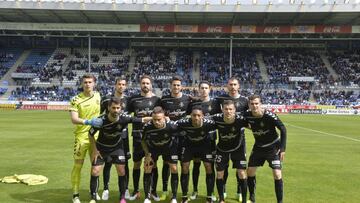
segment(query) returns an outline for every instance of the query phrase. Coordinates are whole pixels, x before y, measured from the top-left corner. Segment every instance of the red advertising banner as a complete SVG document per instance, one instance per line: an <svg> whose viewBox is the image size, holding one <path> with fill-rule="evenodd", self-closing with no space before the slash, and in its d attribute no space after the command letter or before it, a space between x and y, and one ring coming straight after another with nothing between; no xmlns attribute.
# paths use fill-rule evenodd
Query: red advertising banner
<svg viewBox="0 0 360 203"><path fill-rule="evenodd" d="M175 30L175 26L173 25L150 25L142 24L140 27L140 32L174 32Z"/></svg>
<svg viewBox="0 0 360 203"><path fill-rule="evenodd" d="M315 32L318 33L351 33L352 31L352 26L346 26L348 25L342 26L329 26L319 25L315 27Z"/></svg>
<svg viewBox="0 0 360 203"><path fill-rule="evenodd" d="M234 33L256 33L256 26L254 25L249 25L245 26L232 26L231 28L231 32Z"/></svg>
<svg viewBox="0 0 360 203"><path fill-rule="evenodd" d="M257 26L256 29L256 33L262 33L277 34L281 34L290 33L290 26Z"/></svg>
<svg viewBox="0 0 360 203"><path fill-rule="evenodd" d="M198 32L203 33L230 33L231 31L231 26L224 26L221 25L217 26L199 26Z"/></svg>
<svg viewBox="0 0 360 203"><path fill-rule="evenodd" d="M176 25L175 28L175 32L180 33L197 33L198 31L198 26L196 25Z"/></svg>
<svg viewBox="0 0 360 203"><path fill-rule="evenodd" d="M315 33L315 26L291 26L291 28L290 32L293 33Z"/></svg>
<svg viewBox="0 0 360 203"><path fill-rule="evenodd" d="M274 107L272 108L267 108L267 110L269 110L274 113L279 114L284 113L285 114L289 113L289 110L286 108L282 108L278 107L280 108Z"/></svg>
<svg viewBox="0 0 360 203"><path fill-rule="evenodd" d="M290 109L316 109L316 105L287 105L287 108Z"/></svg>
<svg viewBox="0 0 360 203"><path fill-rule="evenodd" d="M44 104L38 105L24 104L26 105L23 105L21 109L28 110L47 110L47 105Z"/></svg>

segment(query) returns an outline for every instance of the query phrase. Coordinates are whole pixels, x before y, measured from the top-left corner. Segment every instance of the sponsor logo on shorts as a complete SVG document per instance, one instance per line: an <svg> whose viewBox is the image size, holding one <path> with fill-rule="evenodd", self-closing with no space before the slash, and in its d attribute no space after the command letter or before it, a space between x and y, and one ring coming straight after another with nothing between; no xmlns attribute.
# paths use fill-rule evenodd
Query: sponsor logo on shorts
<svg viewBox="0 0 360 203"><path fill-rule="evenodd" d="M178 156L177 155L173 155L172 154L171 159L176 160L178 159Z"/></svg>
<svg viewBox="0 0 360 203"><path fill-rule="evenodd" d="M206 158L208 159L212 159L213 158L212 154L206 154Z"/></svg>
<svg viewBox="0 0 360 203"><path fill-rule="evenodd" d="M274 160L273 162L272 160L272 164L275 165L280 165L282 163L278 160Z"/></svg>
<svg viewBox="0 0 360 203"><path fill-rule="evenodd" d="M246 165L248 163L245 161L240 161L241 166L242 165Z"/></svg>
<svg viewBox="0 0 360 203"><path fill-rule="evenodd" d="M125 156L118 156L118 159L121 160L125 160Z"/></svg>

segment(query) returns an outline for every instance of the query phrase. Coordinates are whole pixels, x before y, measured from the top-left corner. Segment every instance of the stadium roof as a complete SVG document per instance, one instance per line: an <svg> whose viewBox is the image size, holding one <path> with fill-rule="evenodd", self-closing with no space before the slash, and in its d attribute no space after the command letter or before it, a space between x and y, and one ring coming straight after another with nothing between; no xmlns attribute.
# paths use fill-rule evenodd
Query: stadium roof
<svg viewBox="0 0 360 203"><path fill-rule="evenodd" d="M175 0L69 0L60 0L55 1L33 0L22 1L18 0L0 0L0 35L7 36L17 35L56 36L91 36L114 37L178 37L205 37L216 38L227 37L231 35L219 35L219 33L209 36L209 34L182 34L164 33L160 34L135 32L133 28L142 25L189 25L210 26L214 25L229 26L250 25L263 26L334 25L355 26L360 24L360 0L291 0L287 1L283 0L186 0L179 1ZM359 39L360 26L348 34L342 34L341 38L348 38ZM295 35L291 33L280 37L291 38L307 38L308 34ZM233 37L248 38L249 35L238 34ZM338 38L333 35L324 37L325 38ZM316 38L323 38L321 34L316 34ZM264 38L275 37L267 34ZM255 38L262 38L258 34ZM30 27L30 29L20 29ZM98 29L94 31L94 27Z"/></svg>
<svg viewBox="0 0 360 203"><path fill-rule="evenodd" d="M316 24L331 25L360 25L360 0L349 0L335 1L327 0L323 1L317 0L291 0L285 3L280 0L275 1L271 0L267 1L249 0L185 0L179 4L178 1L130 0L114 0L90 1L86 0L76 1L44 1L40 0L32 1L6 1L0 0L0 21L5 22L57 23L83 23L106 24L181 24L190 25L194 24L209 25L293 25L312 25Z"/></svg>

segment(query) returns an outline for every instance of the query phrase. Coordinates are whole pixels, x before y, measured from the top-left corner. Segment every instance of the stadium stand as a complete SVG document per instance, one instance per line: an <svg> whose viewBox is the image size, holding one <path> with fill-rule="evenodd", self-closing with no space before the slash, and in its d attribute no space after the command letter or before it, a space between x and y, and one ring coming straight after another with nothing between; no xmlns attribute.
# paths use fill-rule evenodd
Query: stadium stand
<svg viewBox="0 0 360 203"><path fill-rule="evenodd" d="M309 50L296 50L278 49L280 50L263 51L263 55L270 81L270 83L276 87L279 86L290 85L289 77L313 77L321 84L328 84L333 85L335 81L330 75L329 72L320 58L319 54ZM302 84L302 89L310 89L309 83Z"/></svg>
<svg viewBox="0 0 360 203"><path fill-rule="evenodd" d="M0 48L0 78L4 76L8 71L15 63L20 56L23 50L19 48Z"/></svg>
<svg viewBox="0 0 360 203"><path fill-rule="evenodd" d="M346 86L349 85L360 85L360 51L358 50L353 50L355 51L334 52L329 52L328 56L333 68L339 76L339 83Z"/></svg>

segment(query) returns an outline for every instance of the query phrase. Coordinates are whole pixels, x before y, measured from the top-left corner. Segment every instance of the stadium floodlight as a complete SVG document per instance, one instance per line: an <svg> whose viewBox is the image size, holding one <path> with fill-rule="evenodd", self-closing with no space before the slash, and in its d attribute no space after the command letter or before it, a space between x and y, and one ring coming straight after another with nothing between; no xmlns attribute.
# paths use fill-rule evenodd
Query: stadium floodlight
<svg viewBox="0 0 360 203"><path fill-rule="evenodd" d="M324 0L324 4L328 4L329 3L328 0Z"/></svg>
<svg viewBox="0 0 360 203"><path fill-rule="evenodd" d="M257 0L252 0L253 5L254 4L257 4Z"/></svg>
<svg viewBox="0 0 360 203"><path fill-rule="evenodd" d="M184 4L189 4L189 0L184 0Z"/></svg>
<svg viewBox="0 0 360 203"><path fill-rule="evenodd" d="M206 5L210 5L210 1L207 0L205 3Z"/></svg>
<svg viewBox="0 0 360 203"><path fill-rule="evenodd" d="M269 5L273 5L273 2L270 0L268 2Z"/></svg>
<svg viewBox="0 0 360 203"><path fill-rule="evenodd" d="M226 4L226 0L221 0L221 4L224 5Z"/></svg>
<svg viewBox="0 0 360 203"><path fill-rule="evenodd" d="M283 0L279 0L278 3L281 4L283 3Z"/></svg>
<svg viewBox="0 0 360 203"><path fill-rule="evenodd" d="M289 4L294 4L295 2L295 0L289 0Z"/></svg>
<svg viewBox="0 0 360 203"><path fill-rule="evenodd" d="M315 4L316 2L316 0L311 0L310 2L311 4Z"/></svg>

